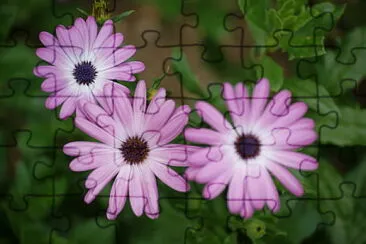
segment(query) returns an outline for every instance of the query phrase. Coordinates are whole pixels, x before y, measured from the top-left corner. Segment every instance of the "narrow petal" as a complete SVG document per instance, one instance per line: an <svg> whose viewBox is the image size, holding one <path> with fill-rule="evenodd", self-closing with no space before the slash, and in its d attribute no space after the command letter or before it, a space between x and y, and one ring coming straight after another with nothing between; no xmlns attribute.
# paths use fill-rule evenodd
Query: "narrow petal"
<svg viewBox="0 0 366 244"><path fill-rule="evenodd" d="M107 218L110 219L115 219L124 207L127 197L127 193L129 184L130 166L125 166L120 168L120 171L117 176L112 186L107 213Z"/></svg>
<svg viewBox="0 0 366 244"><path fill-rule="evenodd" d="M142 169L143 175L143 189L144 193L147 198L148 204L146 205L144 210L147 216L151 218L157 218L159 214L158 193L157 185L155 177L151 170L147 167L143 167Z"/></svg>
<svg viewBox="0 0 366 244"><path fill-rule="evenodd" d="M188 165L187 158L188 160L188 155L200 149L201 148L193 146L187 145L174 144L171 144L159 147L158 147L153 150L149 153L149 155L152 159L169 166L183 166L187 167Z"/></svg>
<svg viewBox="0 0 366 244"><path fill-rule="evenodd" d="M205 122L215 129L220 132L225 132L233 128L230 124L223 116L218 110L211 105L205 102L201 101L200 101L196 103L196 105L197 113L202 117Z"/></svg>
<svg viewBox="0 0 366 244"><path fill-rule="evenodd" d="M130 45L118 49L106 58L106 59L103 64L100 65L102 66L101 70L107 70L113 67L117 66L131 57L136 53L136 49L134 46Z"/></svg>
<svg viewBox="0 0 366 244"><path fill-rule="evenodd" d="M91 174L90 173L85 183L85 187L89 189L89 190L84 199L86 203L91 203L100 192L111 180L113 178L117 175L118 171L118 168L110 165L106 166L95 169Z"/></svg>
<svg viewBox="0 0 366 244"><path fill-rule="evenodd" d="M74 98L68 98L63 104L60 111L60 116L59 114L60 119L65 119L72 115L75 112L77 100Z"/></svg>
<svg viewBox="0 0 366 244"><path fill-rule="evenodd" d="M202 168L196 167L191 167L187 168L184 175L188 180L193 180L191 181L195 180L196 175L198 174L201 169Z"/></svg>
<svg viewBox="0 0 366 244"><path fill-rule="evenodd" d="M239 115L240 119L239 121L234 120L235 126L239 126L243 124L248 124L250 121L250 98L247 90L244 86L243 83L237 83L235 87L235 96L238 98L237 103L238 110L235 115Z"/></svg>
<svg viewBox="0 0 366 244"><path fill-rule="evenodd" d="M74 142L67 143L63 148L63 152L68 155L71 156L79 156L84 155L95 152L102 152L114 149L109 146L101 143L95 142L78 141L74 141Z"/></svg>
<svg viewBox="0 0 366 244"><path fill-rule="evenodd" d="M164 102L159 109L155 114L146 114L145 117L145 130L160 130L162 126L164 126L170 118L172 115L175 109L175 104L173 100L169 100L165 102ZM148 106L151 107L151 104ZM150 102L154 102L156 101L152 101Z"/></svg>
<svg viewBox="0 0 366 244"><path fill-rule="evenodd" d="M134 121L133 125L134 125L136 131L141 131L144 120L144 115L146 108L146 86L145 81L142 80L137 83L133 100L133 109Z"/></svg>
<svg viewBox="0 0 366 244"><path fill-rule="evenodd" d="M204 128L198 129L188 128L184 130L184 135L186 139L192 142L204 144L213 145L219 145L223 144L222 137L222 135L216 131Z"/></svg>
<svg viewBox="0 0 366 244"><path fill-rule="evenodd" d="M234 214L239 213L243 204L244 194L244 180L245 178L244 171L239 170L239 171L234 172L233 176L228 187L228 189L227 198L229 211Z"/></svg>
<svg viewBox="0 0 366 244"><path fill-rule="evenodd" d="M268 159L275 161L275 162L287 167L299 170L314 170L318 168L318 164L315 158L312 157L302 153L290 151L272 151L269 156Z"/></svg>
<svg viewBox="0 0 366 244"><path fill-rule="evenodd" d="M206 184L203 190L203 197L207 199L212 199L216 198L219 194L223 192L232 176L232 171L230 170L228 170L224 172L213 181Z"/></svg>
<svg viewBox="0 0 366 244"><path fill-rule="evenodd" d="M259 80L255 87L253 91L251 102L251 116L252 122L258 119L259 117L262 113L267 103L267 100L269 96L270 88L269 82L266 78Z"/></svg>
<svg viewBox="0 0 366 244"><path fill-rule="evenodd" d="M96 38L94 42L94 48L98 48L98 47L102 46L103 42L112 34L114 29L113 22L112 20L108 20L106 21L105 21Z"/></svg>
<svg viewBox="0 0 366 244"><path fill-rule="evenodd" d="M307 111L308 108L306 104L302 102L296 102L290 106L287 114L277 119L271 126L271 128L287 127L295 122L299 119L303 117Z"/></svg>
<svg viewBox="0 0 366 244"><path fill-rule="evenodd" d="M202 166L210 162L218 162L222 160L224 156L224 152L223 152L221 147L208 147L200 149L193 153L188 155L188 162L190 163L194 166Z"/></svg>
<svg viewBox="0 0 366 244"><path fill-rule="evenodd" d="M95 152L77 157L71 161L69 166L72 171L76 171L77 172L90 170L105 166L106 162L108 162L108 164L115 165L113 166L118 167L121 165L122 159L120 152L116 151L109 151L105 150L100 152Z"/></svg>
<svg viewBox="0 0 366 244"><path fill-rule="evenodd" d="M160 131L161 135L161 140L159 141L159 145L164 145L168 143L178 136L181 133L188 122L188 116L190 112L190 108L188 106L184 105L179 107L178 107L171 117L171 119L162 127Z"/></svg>
<svg viewBox="0 0 366 244"><path fill-rule="evenodd" d="M267 161L266 166L271 173L272 174L292 193L296 196L301 197L304 193L304 191L302 186L298 179L291 174L288 170L278 164L271 162L273 161Z"/></svg>
<svg viewBox="0 0 366 244"><path fill-rule="evenodd" d="M221 161L219 162L211 162L202 167L198 173L195 177L195 180L199 183L203 184L204 183L215 181L216 176L217 177L227 170L228 170L228 165Z"/></svg>
<svg viewBox="0 0 366 244"><path fill-rule="evenodd" d="M173 170L166 166L162 164L152 161L150 166L149 164L149 166L152 172L164 183L173 189L180 192L185 192L189 190L189 188L190 188L185 179Z"/></svg>
<svg viewBox="0 0 366 244"><path fill-rule="evenodd" d="M75 125L81 130L85 133L94 138L112 147L118 147L119 145L115 139L115 138L99 127L87 120L82 118L75 118Z"/></svg>
<svg viewBox="0 0 366 244"><path fill-rule="evenodd" d="M142 174L139 168L137 167L131 167L132 178L129 185L129 198L132 210L136 216L141 216L143 212L147 200L144 194L142 186L141 178L141 174Z"/></svg>

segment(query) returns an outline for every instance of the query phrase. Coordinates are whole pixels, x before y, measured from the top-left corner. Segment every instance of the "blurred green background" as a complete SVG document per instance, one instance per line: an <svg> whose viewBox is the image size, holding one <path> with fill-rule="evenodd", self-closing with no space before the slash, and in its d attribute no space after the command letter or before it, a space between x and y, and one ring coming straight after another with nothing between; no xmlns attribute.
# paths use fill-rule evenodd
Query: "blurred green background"
<svg viewBox="0 0 366 244"><path fill-rule="evenodd" d="M203 201L200 196L201 186L192 183L192 190L189 194L177 193L162 184L159 185L161 214L157 220L133 216L128 204L115 222L105 218L109 189L105 189L91 205L83 203L84 194L83 183L87 173L74 173L67 168L71 158L66 157L60 149L66 142L91 139L73 127L72 118L61 122L57 117L58 111L49 111L43 106L47 94L40 90L41 80L32 74L32 69L41 62L34 54L39 45L38 34L42 30L52 32L58 24L71 25L74 17L81 16L76 7L91 12L91 1L51 0L14 0L0 2L0 189L1 193L0 212L0 243L182 243L234 244L245 243L366 244L366 150L366 83L364 79L366 75L366 1L246 0L186 0L109 1L109 10L113 16L132 9L137 11L116 25L116 30L124 33L126 42L139 47L135 59L144 61L147 69L138 76L151 85L154 79L168 72L160 84L170 90L170 96L178 102L193 105L197 99L207 100L224 111L220 83L224 81L235 83L243 81L250 87L258 79L264 76L270 79L273 92L288 88L297 100L306 102L310 108L307 115L316 121L319 141L303 150L318 159L321 167L315 172L295 174L304 184L306 193L303 198L296 199L279 185L282 207L280 213L273 215L267 212L257 212L251 220L244 221L228 213L224 194L212 201ZM192 114L190 124L195 127L199 122L196 115Z"/></svg>

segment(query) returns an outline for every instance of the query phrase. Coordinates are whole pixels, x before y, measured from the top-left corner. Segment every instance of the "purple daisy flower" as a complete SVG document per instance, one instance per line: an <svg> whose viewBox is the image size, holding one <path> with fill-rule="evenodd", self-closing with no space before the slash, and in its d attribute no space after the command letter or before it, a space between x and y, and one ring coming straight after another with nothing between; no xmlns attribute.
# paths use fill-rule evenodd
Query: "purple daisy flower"
<svg viewBox="0 0 366 244"><path fill-rule="evenodd" d="M176 108L174 100L166 100L166 92L164 88L159 89L148 105L146 103L146 86L144 81L139 81L136 88L134 98L129 97L125 92L112 84L106 84L104 90L104 96L98 99L101 107L93 103L85 102L81 104L84 117L76 116L75 123L78 128L100 142L86 142L80 141L68 143L64 147L64 154L77 157L70 164L70 168L74 171L82 171L93 170L89 175L84 185L88 190L84 200L88 203L92 202L96 196L108 183L114 179L110 195L107 217L114 220L123 208L128 197L133 211L138 217L144 213L151 218L157 218L159 213L157 184L155 176L176 191L185 192L189 190L189 186L184 178L168 166L187 166L186 159L188 154L195 151L198 147L175 144L169 144L177 135L181 133L188 121L188 115L191 109L186 105Z"/></svg>
<svg viewBox="0 0 366 244"><path fill-rule="evenodd" d="M67 28L61 25L56 28L56 37L47 32L41 32L39 36L40 40L45 47L37 48L36 55L50 64L46 66L39 66L34 69L34 74L45 79L41 86L42 90L52 94L47 99L45 104L48 109L53 109L62 104L62 107L59 115L61 119L65 119L74 113L77 106L77 102L82 99L90 101L95 101L95 97L100 95L105 84L113 82L112 80L135 81L133 74L143 71L145 67L143 63L137 61L125 62L136 53L135 46L129 45L119 48L124 39L122 33L114 33L113 22L110 20L106 21L98 33L98 28L94 17L88 17L86 21L81 18L77 18L73 26ZM116 85L122 86L116 82Z"/></svg>
<svg viewBox="0 0 366 244"><path fill-rule="evenodd" d="M314 170L318 167L318 163L313 157L293 151L312 143L318 138L314 130L314 121L303 117L307 110L307 105L302 102L297 102L291 105L291 93L286 90L280 92L267 104L270 88L268 80L262 78L255 87L251 99L242 83L239 83L234 87L228 83L224 83L223 93L232 123L227 120L221 113L208 103L200 101L196 103L197 112L212 129L203 128L199 129L189 128L184 131L186 139L195 143L208 144L209 146L190 154L188 158L190 165L186 172L187 178L205 184L203 196L208 199L216 198L228 186L227 198L229 211L249 219L253 214L255 209L262 209L266 204L272 211L277 212L280 207L278 192L270 175L275 177L291 192L298 197L304 193L302 185L290 172L286 167L301 170Z"/></svg>

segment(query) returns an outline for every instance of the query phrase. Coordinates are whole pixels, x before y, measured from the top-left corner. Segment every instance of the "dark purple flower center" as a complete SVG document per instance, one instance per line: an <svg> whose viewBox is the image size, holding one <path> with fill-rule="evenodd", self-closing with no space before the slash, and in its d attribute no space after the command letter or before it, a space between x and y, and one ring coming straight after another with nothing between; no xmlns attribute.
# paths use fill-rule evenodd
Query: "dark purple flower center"
<svg viewBox="0 0 366 244"><path fill-rule="evenodd" d="M235 147L237 152L243 159L247 159L254 158L258 156L260 152L260 147L261 145L257 137L253 136L255 135L247 134L249 135L243 135L239 137L238 138L235 143Z"/></svg>
<svg viewBox="0 0 366 244"><path fill-rule="evenodd" d="M90 61L84 61L76 65L73 71L73 75L78 85L89 85L93 83L94 83L97 72L95 67L94 66Z"/></svg>
<svg viewBox="0 0 366 244"><path fill-rule="evenodd" d="M129 164L139 164L143 162L147 157L149 150L147 142L143 139L139 137L136 136L128 138L125 142L123 142L120 149L125 161Z"/></svg>

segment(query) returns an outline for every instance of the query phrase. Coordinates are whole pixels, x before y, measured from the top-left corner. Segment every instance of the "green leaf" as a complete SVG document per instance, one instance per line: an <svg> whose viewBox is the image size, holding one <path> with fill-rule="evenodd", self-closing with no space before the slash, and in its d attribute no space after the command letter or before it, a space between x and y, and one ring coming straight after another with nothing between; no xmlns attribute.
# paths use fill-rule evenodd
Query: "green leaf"
<svg viewBox="0 0 366 244"><path fill-rule="evenodd" d="M324 114L333 111L339 114L341 113L338 107L328 92L325 87L320 84L315 83L313 80L303 80L296 78L289 79L285 79L284 84L284 88L289 89L292 93L294 97L298 100L305 102L309 107L309 108L318 113Z"/></svg>
<svg viewBox="0 0 366 244"><path fill-rule="evenodd" d="M172 57L177 60L172 61L172 66L173 72L177 72L180 73L182 85L186 89L190 92L199 96L200 97L205 97L206 95L204 91L200 86L198 80L191 70L187 60L185 54L183 53L178 49L173 49Z"/></svg>
<svg viewBox="0 0 366 244"><path fill-rule="evenodd" d="M243 14L256 43L256 45L261 46L268 45L268 38L271 36L271 33L268 33L268 17L267 10L269 6L269 0L239 0L238 3L241 10ZM275 43L271 43L270 45L275 45Z"/></svg>
<svg viewBox="0 0 366 244"><path fill-rule="evenodd" d="M284 80L284 76L282 67L274 61L271 57L267 56L263 56L262 60L260 62L261 67L262 65L263 71L263 77L260 71L262 70L257 70L257 77L258 79L262 78L266 78L269 79L271 85L271 89L274 91L278 91L282 86Z"/></svg>
<svg viewBox="0 0 366 244"><path fill-rule="evenodd" d="M86 11L82 10L84 9L76 8L77 11L81 13L84 17L88 17L90 14L89 15Z"/></svg>
<svg viewBox="0 0 366 244"><path fill-rule="evenodd" d="M329 51L320 61L316 63L316 71L310 71L312 72L316 72L320 83L325 86L332 96L339 96L343 91L342 82L346 80L360 81L366 74L365 64L366 60L366 54L365 50L366 46L366 27L359 27L349 32L346 37L342 39L340 47L337 51Z"/></svg>
<svg viewBox="0 0 366 244"><path fill-rule="evenodd" d="M74 221L73 224L74 226L71 231L70 235L68 239L70 243L88 243L92 244L103 243L115 243L115 228L112 227L108 228L101 228L98 224L96 218L88 219L81 221Z"/></svg>
<svg viewBox="0 0 366 244"><path fill-rule="evenodd" d="M342 146L366 145L366 120L360 118L366 118L366 111L358 108L344 107L339 107L338 123L334 129L329 128L325 127L321 129L320 135L320 139L322 143L327 143Z"/></svg>
<svg viewBox="0 0 366 244"><path fill-rule="evenodd" d="M129 16L130 15L136 11L134 10L130 10L125 12L124 12L118 15L111 18L111 20L115 23L117 23L121 21L125 18Z"/></svg>
<svg viewBox="0 0 366 244"><path fill-rule="evenodd" d="M300 199L292 210L292 214L286 218L281 218L276 225L287 232L287 238L294 243L301 243L302 240L315 232L319 223L323 222L322 221L321 217L316 208L316 206L309 201L304 201Z"/></svg>

